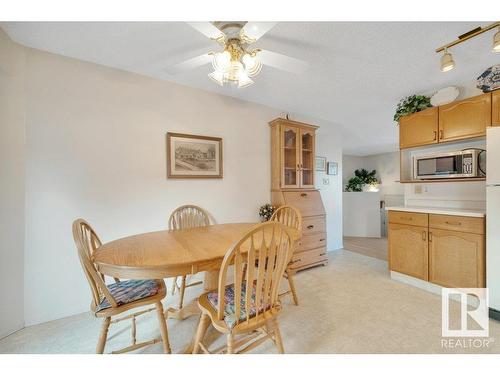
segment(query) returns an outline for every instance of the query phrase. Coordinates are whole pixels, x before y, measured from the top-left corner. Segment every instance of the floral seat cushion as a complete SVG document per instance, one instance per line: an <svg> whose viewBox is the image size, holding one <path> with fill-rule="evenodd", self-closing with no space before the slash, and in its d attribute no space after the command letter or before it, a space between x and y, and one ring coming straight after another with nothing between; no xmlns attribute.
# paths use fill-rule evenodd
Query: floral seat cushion
<svg viewBox="0 0 500 375"><path fill-rule="evenodd" d="M156 280L126 280L107 285L109 291L119 306L145 298L153 296L157 294L160 288ZM96 309L97 312L111 307L109 301L104 297Z"/></svg>
<svg viewBox="0 0 500 375"><path fill-rule="evenodd" d="M247 315L245 307L246 289L246 284L243 282L241 289L241 301L240 305L241 307L239 320L235 317L235 295L234 284L231 284L225 287L224 303L224 320L227 326L231 329L239 322L246 320ZM207 297L209 302L217 311L218 307L218 290L207 293ZM255 286L252 289L249 317L254 317L256 314L255 297L256 299ZM259 313L265 309L261 308Z"/></svg>

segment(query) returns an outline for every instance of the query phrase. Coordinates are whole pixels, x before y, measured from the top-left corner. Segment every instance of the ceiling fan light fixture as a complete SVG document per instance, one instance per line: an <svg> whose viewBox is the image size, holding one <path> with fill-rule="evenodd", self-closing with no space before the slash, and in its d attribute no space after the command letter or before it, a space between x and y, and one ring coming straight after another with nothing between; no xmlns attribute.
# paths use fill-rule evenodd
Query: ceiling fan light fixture
<svg viewBox="0 0 500 375"><path fill-rule="evenodd" d="M241 71L238 77L238 88L242 88L247 87L253 84L254 82L248 75L245 71Z"/></svg>
<svg viewBox="0 0 500 375"><path fill-rule="evenodd" d="M219 71L224 71L228 69L230 67L231 63L231 57L230 53L226 50L225 51L218 53L215 54L213 58L212 63L214 70Z"/></svg>
<svg viewBox="0 0 500 375"><path fill-rule="evenodd" d="M212 79L212 80L218 84L218 85L223 86L226 80L225 81L225 76L223 72L217 70L207 75Z"/></svg>
<svg viewBox="0 0 500 375"><path fill-rule="evenodd" d="M445 48L443 56L441 58L441 70L442 72L446 72L452 70L455 66L455 64L452 55Z"/></svg>
<svg viewBox="0 0 500 375"><path fill-rule="evenodd" d="M500 26L499 29L494 35L493 42L492 52L497 53L499 53L500 51Z"/></svg>
<svg viewBox="0 0 500 375"><path fill-rule="evenodd" d="M255 75L259 74L262 68L262 63L257 57L255 54L245 53L242 58L242 61L245 67L245 70L249 77L255 76Z"/></svg>

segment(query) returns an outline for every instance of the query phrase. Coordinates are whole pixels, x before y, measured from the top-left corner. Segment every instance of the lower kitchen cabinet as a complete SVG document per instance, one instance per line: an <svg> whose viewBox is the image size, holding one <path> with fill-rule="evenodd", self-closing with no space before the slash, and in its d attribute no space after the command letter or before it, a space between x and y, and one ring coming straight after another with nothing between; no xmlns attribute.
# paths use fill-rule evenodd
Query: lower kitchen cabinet
<svg viewBox="0 0 500 375"><path fill-rule="evenodd" d="M483 235L431 228L429 231L429 277L428 281L442 286L449 287L465 288L470 287L485 287L485 240Z"/></svg>
<svg viewBox="0 0 500 375"><path fill-rule="evenodd" d="M421 279L428 280L428 229L425 227L421 227L409 225L397 224L389 224L388 242L389 264L391 270Z"/></svg>

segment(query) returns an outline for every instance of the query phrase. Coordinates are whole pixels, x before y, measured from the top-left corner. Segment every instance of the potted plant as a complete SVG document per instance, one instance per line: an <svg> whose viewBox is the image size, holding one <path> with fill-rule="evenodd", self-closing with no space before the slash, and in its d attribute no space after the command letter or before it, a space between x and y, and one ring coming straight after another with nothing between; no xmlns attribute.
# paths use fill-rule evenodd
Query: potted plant
<svg viewBox="0 0 500 375"><path fill-rule="evenodd" d="M355 176L349 179L348 183L345 187L345 192L360 192L365 190L365 186L368 187L368 190L373 190L373 186L378 186L379 181L376 177L376 170L373 170L370 172L363 168L364 169L358 169L354 171Z"/></svg>
<svg viewBox="0 0 500 375"><path fill-rule="evenodd" d="M396 111L394 115L394 121L399 123L400 117L406 115L418 112L423 110L432 106L430 102L430 97L423 95L412 95L403 99L397 104Z"/></svg>

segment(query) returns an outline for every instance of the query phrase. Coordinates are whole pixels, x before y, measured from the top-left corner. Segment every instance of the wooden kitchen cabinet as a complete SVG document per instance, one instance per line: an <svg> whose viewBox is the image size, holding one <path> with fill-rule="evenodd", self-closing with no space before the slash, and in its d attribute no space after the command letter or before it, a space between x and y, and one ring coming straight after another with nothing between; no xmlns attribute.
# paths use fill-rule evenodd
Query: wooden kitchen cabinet
<svg viewBox="0 0 500 375"><path fill-rule="evenodd" d="M492 98L492 126L500 126L500 89L495 91L491 92Z"/></svg>
<svg viewBox="0 0 500 375"><path fill-rule="evenodd" d="M419 279L428 280L428 228L410 225L389 223L388 242L389 264L390 270L405 274Z"/></svg>
<svg viewBox="0 0 500 375"><path fill-rule="evenodd" d="M438 143L438 107L433 107L410 115L402 116L399 123L399 137L400 149L426 145Z"/></svg>
<svg viewBox="0 0 500 375"><path fill-rule="evenodd" d="M459 288L481 288L485 286L485 240L483 235L439 229L429 228L429 281L436 284L446 287Z"/></svg>
<svg viewBox="0 0 500 375"><path fill-rule="evenodd" d="M439 108L439 134L438 138L439 142L443 142L485 136L487 126L491 125L491 92L441 106Z"/></svg>
<svg viewBox="0 0 500 375"><path fill-rule="evenodd" d="M391 271L395 271L446 287L464 288L485 286L485 222L484 217L476 217L408 212L391 210L388 214L389 223L388 238L389 267Z"/></svg>

